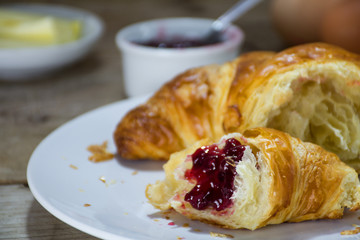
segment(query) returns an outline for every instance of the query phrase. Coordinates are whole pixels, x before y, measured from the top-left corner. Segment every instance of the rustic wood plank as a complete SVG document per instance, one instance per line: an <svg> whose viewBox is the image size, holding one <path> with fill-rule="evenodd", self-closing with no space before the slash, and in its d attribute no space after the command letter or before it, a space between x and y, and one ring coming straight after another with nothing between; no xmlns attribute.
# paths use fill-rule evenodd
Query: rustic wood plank
<svg viewBox="0 0 360 240"><path fill-rule="evenodd" d="M65 239L97 239L74 228L64 223L56 218L44 209L34 198L28 187L21 185L6 185L0 186L0 239L37 239L41 240L54 239L58 240Z"/></svg>

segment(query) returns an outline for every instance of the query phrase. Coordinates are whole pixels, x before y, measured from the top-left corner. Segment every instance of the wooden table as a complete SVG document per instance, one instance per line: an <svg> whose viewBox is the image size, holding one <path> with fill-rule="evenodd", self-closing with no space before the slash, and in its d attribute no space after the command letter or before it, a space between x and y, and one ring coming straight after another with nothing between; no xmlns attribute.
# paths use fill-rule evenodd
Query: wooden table
<svg viewBox="0 0 360 240"><path fill-rule="evenodd" d="M42 139L59 126L78 115L106 104L126 98L122 82L121 60L114 41L114 37L117 31L128 24L155 18L172 17L201 17L212 18L218 16L237 1L233 0L186 0L182 1L174 0L83 0L73 1L67 0L45 1L27 1L32 2L52 3L73 6L91 11L99 15L105 23L106 29L103 37L93 51L83 60L51 76L29 82L10 82L0 81L0 204L0 239L92 239L94 238L71 227L52 216L34 199L27 185L26 176L27 163L32 152ZM270 50L277 51L285 47L272 26L269 10L269 1L265 1L239 19L235 23L243 29L246 35L243 52L255 50ZM8 0L0 3L13 3L17 1Z"/></svg>

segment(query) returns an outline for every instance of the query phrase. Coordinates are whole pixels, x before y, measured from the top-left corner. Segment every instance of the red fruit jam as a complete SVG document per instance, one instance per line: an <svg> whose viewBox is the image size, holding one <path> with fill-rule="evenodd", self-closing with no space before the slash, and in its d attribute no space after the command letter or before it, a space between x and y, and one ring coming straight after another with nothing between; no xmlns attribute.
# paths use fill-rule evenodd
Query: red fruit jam
<svg viewBox="0 0 360 240"><path fill-rule="evenodd" d="M199 39L188 39L184 37L175 37L171 39L154 39L144 42L134 42L137 44L150 47L161 48L186 48L199 47L220 43L220 41L214 41Z"/></svg>
<svg viewBox="0 0 360 240"><path fill-rule="evenodd" d="M196 184L194 188L185 195L185 201L189 202L195 209L202 210L210 206L214 208L218 211L220 211L228 207L232 204L232 200L229 198L233 195L234 189L234 181L236 174L236 164L242 159L245 148L239 141L233 138L226 139L225 146L221 149L215 144L209 146L205 146L198 149L192 155L193 166L192 169L187 170L184 177L189 180L195 180Z"/></svg>

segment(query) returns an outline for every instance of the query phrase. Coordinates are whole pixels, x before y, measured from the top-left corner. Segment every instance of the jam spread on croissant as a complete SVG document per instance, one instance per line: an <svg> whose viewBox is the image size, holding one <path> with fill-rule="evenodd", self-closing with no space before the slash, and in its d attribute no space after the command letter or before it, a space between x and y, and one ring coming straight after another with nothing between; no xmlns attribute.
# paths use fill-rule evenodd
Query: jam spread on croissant
<svg viewBox="0 0 360 240"><path fill-rule="evenodd" d="M196 184L194 188L185 195L185 201L189 202L195 209L202 210L210 206L219 212L232 205L231 195L232 197L234 190L234 181L236 174L236 165L242 158L246 147L242 145L239 141L233 138L231 138L226 140L224 147L220 148L215 144L209 146L205 146L198 149L191 155L193 163L193 167L185 172L185 178L189 180L195 180Z"/></svg>

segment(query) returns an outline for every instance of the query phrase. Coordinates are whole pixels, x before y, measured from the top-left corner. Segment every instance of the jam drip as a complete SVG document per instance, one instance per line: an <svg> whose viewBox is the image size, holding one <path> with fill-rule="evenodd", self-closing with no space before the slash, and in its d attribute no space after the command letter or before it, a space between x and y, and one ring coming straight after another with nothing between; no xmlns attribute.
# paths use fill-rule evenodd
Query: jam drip
<svg viewBox="0 0 360 240"><path fill-rule="evenodd" d="M189 180L195 180L196 184L194 188L185 195L185 201L189 202L195 209L202 210L210 206L214 207L218 212L228 207L232 204L232 200L229 198L233 195L234 189L234 180L236 173L236 165L242 158L245 148L240 142L233 138L226 139L225 146L221 149L215 144L209 146L205 146L198 149L192 154L193 167L185 172L185 178Z"/></svg>

